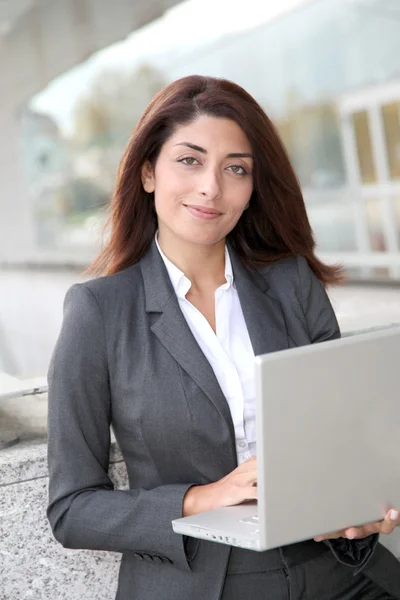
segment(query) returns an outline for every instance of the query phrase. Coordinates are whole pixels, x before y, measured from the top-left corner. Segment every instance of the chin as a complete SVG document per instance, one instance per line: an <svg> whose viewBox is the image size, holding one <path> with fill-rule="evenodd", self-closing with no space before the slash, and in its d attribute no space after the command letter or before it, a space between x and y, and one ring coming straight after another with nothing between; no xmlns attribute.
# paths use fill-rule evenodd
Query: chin
<svg viewBox="0 0 400 600"><path fill-rule="evenodd" d="M215 232L202 232L191 230L187 228L181 237L184 238L186 242L199 245L207 246L211 246L216 244L226 237L226 234L219 233Z"/></svg>

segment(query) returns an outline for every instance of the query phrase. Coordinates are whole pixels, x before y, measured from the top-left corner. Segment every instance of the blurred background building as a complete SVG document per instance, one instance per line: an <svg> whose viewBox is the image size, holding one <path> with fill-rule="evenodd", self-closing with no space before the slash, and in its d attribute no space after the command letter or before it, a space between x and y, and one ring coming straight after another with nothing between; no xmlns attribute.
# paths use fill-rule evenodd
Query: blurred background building
<svg viewBox="0 0 400 600"><path fill-rule="evenodd" d="M249 0L244 3L238 0L115 0L112 4L104 0L1 0L0 11L0 372L31 374L44 374L59 326L64 292L99 250L107 203L113 190L118 163L135 123L154 93L171 80L194 73L222 76L236 81L256 97L277 126L300 179L321 258L329 262L342 261L351 280L400 282L400 3L396 0Z"/></svg>

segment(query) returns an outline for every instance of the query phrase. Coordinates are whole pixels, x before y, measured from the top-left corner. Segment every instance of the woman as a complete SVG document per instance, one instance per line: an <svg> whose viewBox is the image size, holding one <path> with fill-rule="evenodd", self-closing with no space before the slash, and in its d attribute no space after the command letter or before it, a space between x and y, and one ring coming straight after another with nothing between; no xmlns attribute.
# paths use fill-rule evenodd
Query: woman
<svg viewBox="0 0 400 600"><path fill-rule="evenodd" d="M227 81L193 75L170 84L153 99L136 127L121 164L111 211L111 234L92 270L104 276L71 288L66 297L64 319L49 371L49 446L50 500L48 515L55 537L66 547L122 552L117 600L268 598L272 600L310 598L331 600L400 598L400 566L390 553L377 544L377 532L391 532L399 519L395 510L382 522L334 533L322 545L313 540L262 553L258 553L180 536L172 532L172 519L256 498L253 355L339 337L338 325L323 286L340 280L339 269L323 265L315 256L313 239L299 185L275 129L257 102L239 86ZM107 474L111 424L128 469L130 490L115 490Z"/></svg>

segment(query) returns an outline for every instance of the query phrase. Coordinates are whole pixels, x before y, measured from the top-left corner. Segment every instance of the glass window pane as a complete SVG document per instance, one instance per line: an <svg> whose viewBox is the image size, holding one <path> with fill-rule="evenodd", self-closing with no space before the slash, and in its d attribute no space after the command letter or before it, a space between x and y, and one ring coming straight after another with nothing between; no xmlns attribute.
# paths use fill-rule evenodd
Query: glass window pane
<svg viewBox="0 0 400 600"><path fill-rule="evenodd" d="M330 193L325 191L319 191L313 192L309 189L305 194L305 198L308 214L312 227L317 245L319 251L328 252L334 252L338 251L347 252L353 252L357 251L357 244L353 206L348 195L341 189Z"/></svg>
<svg viewBox="0 0 400 600"><path fill-rule="evenodd" d="M399 250L400 248L400 196L396 196L394 199L394 207L396 218L396 226L398 245Z"/></svg>
<svg viewBox="0 0 400 600"><path fill-rule="evenodd" d="M375 166L373 158L371 139L368 119L368 115L366 111L360 111L352 115L359 165L360 178L363 183L376 183L376 178Z"/></svg>
<svg viewBox="0 0 400 600"><path fill-rule="evenodd" d="M274 122L283 140L297 174L303 187L317 189L329 189L341 187L345 182L345 168L340 137L340 128L335 106L327 103L309 107L295 108L288 110L284 116Z"/></svg>
<svg viewBox="0 0 400 600"><path fill-rule="evenodd" d="M383 105L382 108L382 115L386 141L388 161L389 173L391 179L400 179L400 102Z"/></svg>

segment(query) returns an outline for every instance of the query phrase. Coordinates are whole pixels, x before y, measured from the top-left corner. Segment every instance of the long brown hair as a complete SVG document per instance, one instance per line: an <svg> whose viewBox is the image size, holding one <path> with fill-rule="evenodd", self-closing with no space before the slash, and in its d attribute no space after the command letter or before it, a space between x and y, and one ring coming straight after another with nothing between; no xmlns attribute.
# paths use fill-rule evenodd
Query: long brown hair
<svg viewBox="0 0 400 600"><path fill-rule="evenodd" d="M147 253L156 232L157 224L153 194L146 193L142 186L141 175L142 166L147 159L154 166L162 146L178 126L191 122L200 115L227 118L236 122L246 134L252 147L254 156L254 172L253 191L249 206L228 236L229 240L245 266L251 270L289 256L300 255L305 257L316 276L325 284L338 283L342 278L339 266L329 266L322 263L315 255L315 244L300 186L283 145L274 126L259 104L243 88L228 80L196 75L182 78L168 85L155 96L146 109L136 126L120 163L115 192L111 201L111 209L105 230L110 229L108 240L97 258L88 270L93 274L113 274L136 263Z"/></svg>

